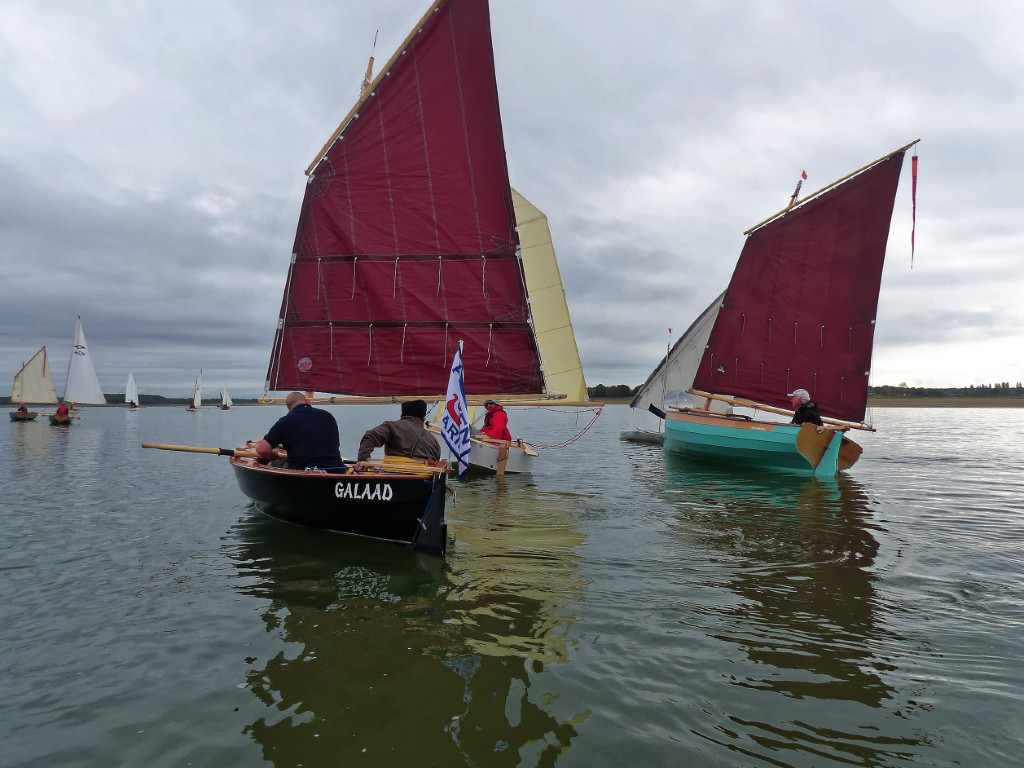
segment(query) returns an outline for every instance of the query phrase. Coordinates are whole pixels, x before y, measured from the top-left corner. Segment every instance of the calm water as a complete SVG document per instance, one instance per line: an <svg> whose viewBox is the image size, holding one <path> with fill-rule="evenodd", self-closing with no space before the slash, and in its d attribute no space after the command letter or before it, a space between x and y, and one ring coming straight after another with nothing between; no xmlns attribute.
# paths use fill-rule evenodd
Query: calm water
<svg viewBox="0 0 1024 768"><path fill-rule="evenodd" d="M858 437L867 450L853 472L833 482L724 474L616 438L631 419L626 406L611 406L582 440L550 454L535 477L462 482L447 514L455 543L444 563L399 549L292 527L263 518L241 497L225 458L140 449L141 441L229 447L261 434L282 409L253 407L188 414L179 408L92 409L69 431L38 423L1 425L0 542L2 689L0 712L0 764L7 766L684 766L1001 766L1021 764L1023 731L1024 529L1024 410L877 410L878 433ZM548 445L572 436L589 418L557 413L511 411L513 431ZM362 430L393 414L390 408L339 408L345 454L353 455Z"/></svg>

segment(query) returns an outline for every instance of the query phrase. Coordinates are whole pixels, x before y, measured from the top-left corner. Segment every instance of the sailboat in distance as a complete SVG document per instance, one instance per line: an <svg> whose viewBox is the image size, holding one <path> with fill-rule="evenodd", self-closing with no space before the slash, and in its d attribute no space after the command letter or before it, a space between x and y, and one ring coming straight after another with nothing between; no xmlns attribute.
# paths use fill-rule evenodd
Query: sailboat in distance
<svg viewBox="0 0 1024 768"><path fill-rule="evenodd" d="M78 405L106 405L105 397L97 377L87 345L80 316L77 319L73 346L70 357L63 404L50 417L50 424L66 426L71 424L71 413L66 411L74 411Z"/></svg>
<svg viewBox="0 0 1024 768"><path fill-rule="evenodd" d="M129 409L139 409L139 396L136 383L132 372L130 373L126 384L125 403Z"/></svg>
<svg viewBox="0 0 1024 768"><path fill-rule="evenodd" d="M873 429L864 422L878 297L893 208L904 156L915 141L852 173L787 208L748 231L746 241L725 294L695 323L704 339L698 359L691 355L692 386L687 387L693 406L664 404L664 450L689 456L822 477L832 476L856 463L862 449L845 435L851 429ZM817 403L823 424L768 421L756 414L762 412L792 417L800 401ZM654 405L650 386L633 403ZM755 417L734 413L734 406L755 410ZM917 162L912 163L915 191ZM671 366L670 353L662 367ZM686 386L683 377L674 386Z"/></svg>
<svg viewBox="0 0 1024 768"><path fill-rule="evenodd" d="M220 410L229 410L233 404L233 402L228 392L226 385L221 391L220 394Z"/></svg>
<svg viewBox="0 0 1024 768"><path fill-rule="evenodd" d="M202 402L201 398L202 380L202 368L200 371L195 382L192 401L186 409L189 412L196 412L201 406Z"/></svg>
<svg viewBox="0 0 1024 768"><path fill-rule="evenodd" d="M11 421L29 421L35 419L40 413L26 409L28 404L54 404L58 402L45 346L44 345L16 374L12 385L11 403L20 405L17 410L10 412Z"/></svg>

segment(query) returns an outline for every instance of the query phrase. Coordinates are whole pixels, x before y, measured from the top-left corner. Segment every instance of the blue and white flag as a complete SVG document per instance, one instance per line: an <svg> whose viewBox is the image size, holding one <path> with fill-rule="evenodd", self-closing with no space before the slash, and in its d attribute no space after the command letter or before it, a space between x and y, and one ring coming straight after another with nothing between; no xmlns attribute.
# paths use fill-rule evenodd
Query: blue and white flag
<svg viewBox="0 0 1024 768"><path fill-rule="evenodd" d="M444 411L441 421L441 434L448 447L457 460L459 478L463 476L468 469L470 448L470 425L465 393L461 342L453 360Z"/></svg>

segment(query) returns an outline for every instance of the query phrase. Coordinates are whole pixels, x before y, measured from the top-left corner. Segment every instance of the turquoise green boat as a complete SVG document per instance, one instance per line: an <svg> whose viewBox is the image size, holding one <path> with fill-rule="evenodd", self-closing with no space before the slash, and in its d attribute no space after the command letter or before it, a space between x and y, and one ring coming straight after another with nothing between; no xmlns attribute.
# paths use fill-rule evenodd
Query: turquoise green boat
<svg viewBox="0 0 1024 768"><path fill-rule="evenodd" d="M725 414L701 413L688 410L666 413L664 449L676 454L723 463L737 464L819 477L832 477L855 462L862 449L844 435L844 429L830 426L821 427L808 423L797 425L748 419Z"/></svg>
<svg viewBox="0 0 1024 768"><path fill-rule="evenodd" d="M873 430L865 421L868 386L879 290L892 215L904 155L916 140L798 201L801 179L788 207L745 233L747 237L728 287L691 325L639 390L631 404L635 411L649 411L664 421L663 450L722 464L735 464L820 477L832 476L856 463L862 449L844 434L853 429ZM620 436L631 441L641 431L631 430ZM911 162L916 190L917 157ZM784 416L786 421L771 421L772 414Z"/></svg>

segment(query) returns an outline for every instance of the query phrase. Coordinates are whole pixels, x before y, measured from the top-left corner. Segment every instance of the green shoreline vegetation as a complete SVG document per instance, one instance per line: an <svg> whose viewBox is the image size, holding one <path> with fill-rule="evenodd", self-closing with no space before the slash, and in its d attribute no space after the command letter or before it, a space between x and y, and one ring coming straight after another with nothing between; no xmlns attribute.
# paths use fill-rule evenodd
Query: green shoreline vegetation
<svg viewBox="0 0 1024 768"><path fill-rule="evenodd" d="M1014 387L1007 382L997 384L981 385L971 385L967 387L930 388L883 385L869 388L868 407L1007 408L1024 407L1024 385L1018 381ZM591 399L609 404L629 403L639 388L626 385L616 385L608 386L600 384L587 389Z"/></svg>

